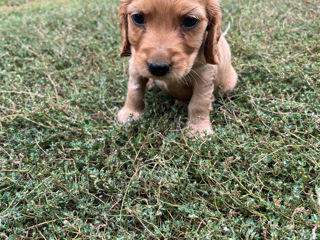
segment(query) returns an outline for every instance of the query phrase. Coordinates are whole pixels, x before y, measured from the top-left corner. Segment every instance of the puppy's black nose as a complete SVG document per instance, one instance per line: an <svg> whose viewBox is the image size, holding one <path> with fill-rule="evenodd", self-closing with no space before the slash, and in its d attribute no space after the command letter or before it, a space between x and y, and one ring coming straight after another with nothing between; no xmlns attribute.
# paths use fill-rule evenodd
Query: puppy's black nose
<svg viewBox="0 0 320 240"><path fill-rule="evenodd" d="M167 74L170 70L171 65L166 63L148 63L149 70L152 75L157 76L163 76Z"/></svg>

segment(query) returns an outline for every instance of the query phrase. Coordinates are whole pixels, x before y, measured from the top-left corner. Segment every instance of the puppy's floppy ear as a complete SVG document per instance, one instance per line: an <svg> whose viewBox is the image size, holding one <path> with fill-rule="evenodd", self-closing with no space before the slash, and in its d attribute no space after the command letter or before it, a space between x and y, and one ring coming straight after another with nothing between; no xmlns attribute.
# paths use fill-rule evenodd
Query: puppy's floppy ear
<svg viewBox="0 0 320 240"><path fill-rule="evenodd" d="M212 64L219 64L220 62L219 56L218 53L218 42L221 36L221 19L222 19L220 6L216 0L208 0L207 5L207 16L208 20L207 35L204 46L204 53L206 60L207 63Z"/></svg>
<svg viewBox="0 0 320 240"><path fill-rule="evenodd" d="M122 44L120 52L120 55L121 57L130 56L131 54L130 44L128 38L128 20L127 7L129 4L131 0L122 0L120 5L118 14L119 14L121 29L122 40Z"/></svg>

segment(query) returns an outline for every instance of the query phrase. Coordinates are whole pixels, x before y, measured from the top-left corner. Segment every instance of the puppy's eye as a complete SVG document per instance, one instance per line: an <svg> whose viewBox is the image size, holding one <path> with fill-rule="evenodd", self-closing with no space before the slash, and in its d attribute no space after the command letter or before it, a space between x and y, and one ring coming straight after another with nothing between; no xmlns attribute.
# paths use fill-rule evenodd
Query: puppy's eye
<svg viewBox="0 0 320 240"><path fill-rule="evenodd" d="M143 14L133 14L131 17L133 22L137 25L139 26L144 24L145 23L145 19Z"/></svg>
<svg viewBox="0 0 320 240"><path fill-rule="evenodd" d="M189 28L189 29L194 27L198 24L199 20L197 18L193 17L186 17L184 18L182 23L183 27L188 28Z"/></svg>

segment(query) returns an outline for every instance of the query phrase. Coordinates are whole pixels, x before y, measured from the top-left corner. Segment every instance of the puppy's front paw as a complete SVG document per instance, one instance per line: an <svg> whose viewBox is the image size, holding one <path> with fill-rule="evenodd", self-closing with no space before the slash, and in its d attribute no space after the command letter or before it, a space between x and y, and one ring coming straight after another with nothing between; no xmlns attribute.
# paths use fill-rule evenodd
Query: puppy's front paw
<svg viewBox="0 0 320 240"><path fill-rule="evenodd" d="M128 122L130 119L137 120L138 118L142 113L142 112L137 111L127 108L123 107L118 113L118 121L124 124Z"/></svg>
<svg viewBox="0 0 320 240"><path fill-rule="evenodd" d="M213 134L213 130L211 124L209 123L204 123L200 124L188 124L186 128L188 130L187 135L189 137L193 137L197 135L198 134L201 136L199 137L203 137L207 135L211 135Z"/></svg>

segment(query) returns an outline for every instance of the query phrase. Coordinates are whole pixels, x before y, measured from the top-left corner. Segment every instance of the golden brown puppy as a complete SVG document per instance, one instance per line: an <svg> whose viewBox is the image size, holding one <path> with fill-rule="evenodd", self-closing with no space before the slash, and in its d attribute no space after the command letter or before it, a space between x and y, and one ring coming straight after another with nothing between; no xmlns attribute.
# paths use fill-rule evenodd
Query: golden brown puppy
<svg viewBox="0 0 320 240"><path fill-rule="evenodd" d="M188 107L188 122L187 127L192 129L191 135L197 132L211 134L212 130L209 113L212 109L213 93L219 91L226 93L230 93L236 85L237 75L231 64L231 55L229 47L225 39L221 34L221 13L218 1L214 0L122 0L119 10L119 14L122 30L122 43L121 56L131 56L129 68L129 79L127 96L125 104L118 114L118 120L123 123L127 122L132 116L135 120L143 112L145 105L143 100L146 84L151 85L150 81L163 90L180 100L190 100Z"/></svg>

